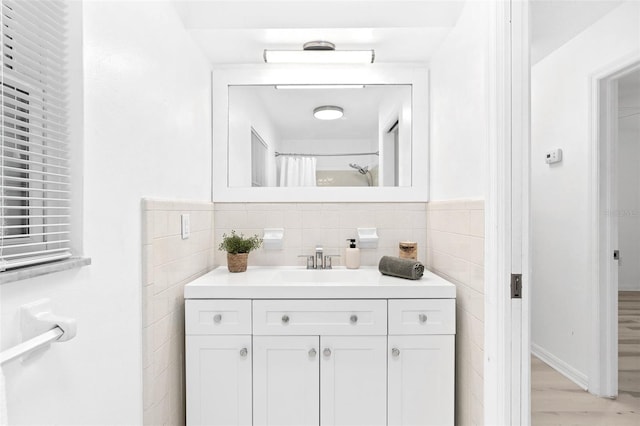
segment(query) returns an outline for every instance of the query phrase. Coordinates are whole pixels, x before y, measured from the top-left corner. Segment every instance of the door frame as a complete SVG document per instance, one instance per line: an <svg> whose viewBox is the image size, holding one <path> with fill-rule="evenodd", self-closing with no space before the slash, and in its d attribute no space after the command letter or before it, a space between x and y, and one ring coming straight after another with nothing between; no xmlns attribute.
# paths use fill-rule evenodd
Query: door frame
<svg viewBox="0 0 640 426"><path fill-rule="evenodd" d="M618 274L617 265L613 260L613 250L617 248L618 240L617 154L618 148L617 130L618 126L618 97L617 80L633 71L640 69L640 51L608 65L590 76L590 161L589 180L590 250L591 280L590 287L592 311L591 321L590 370L588 385L589 392L602 397L615 397L618 393Z"/></svg>
<svg viewBox="0 0 640 426"><path fill-rule="evenodd" d="M530 223L529 203L530 193L530 69L529 0L500 0L490 2L489 30L490 34L489 65L489 100L488 185L485 212L485 280L484 423L496 425L518 424L527 426L530 422L530 335L529 331ZM521 299L511 299L511 274L522 274Z"/></svg>

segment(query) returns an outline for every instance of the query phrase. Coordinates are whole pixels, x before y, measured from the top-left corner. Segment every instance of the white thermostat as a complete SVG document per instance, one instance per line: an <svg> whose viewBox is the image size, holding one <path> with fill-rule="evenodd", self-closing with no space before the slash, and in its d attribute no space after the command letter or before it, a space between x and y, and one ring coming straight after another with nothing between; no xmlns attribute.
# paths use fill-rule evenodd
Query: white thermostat
<svg viewBox="0 0 640 426"><path fill-rule="evenodd" d="M557 163L562 161L562 149L558 148L548 151L545 156L545 161L548 165L549 164Z"/></svg>

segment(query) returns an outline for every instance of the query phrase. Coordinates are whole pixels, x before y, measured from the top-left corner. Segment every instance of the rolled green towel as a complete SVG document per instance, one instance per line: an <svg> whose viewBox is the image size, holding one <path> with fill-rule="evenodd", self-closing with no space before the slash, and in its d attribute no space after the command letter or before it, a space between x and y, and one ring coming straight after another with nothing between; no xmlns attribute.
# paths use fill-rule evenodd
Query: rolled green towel
<svg viewBox="0 0 640 426"><path fill-rule="evenodd" d="M414 280L420 279L423 275L424 271L424 265L420 262L415 260L389 256L384 256L380 259L379 266L379 270L383 275L387 275L402 278Z"/></svg>

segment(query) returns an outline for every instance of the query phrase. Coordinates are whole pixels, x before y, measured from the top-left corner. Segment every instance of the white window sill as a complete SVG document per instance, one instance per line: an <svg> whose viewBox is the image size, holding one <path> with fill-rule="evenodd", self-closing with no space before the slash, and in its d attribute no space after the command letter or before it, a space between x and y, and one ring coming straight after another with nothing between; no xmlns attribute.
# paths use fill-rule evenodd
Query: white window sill
<svg viewBox="0 0 640 426"><path fill-rule="evenodd" d="M0 273L0 284L3 284L31 278L47 274L83 267L91 264L91 258L76 257L50 263L32 266Z"/></svg>

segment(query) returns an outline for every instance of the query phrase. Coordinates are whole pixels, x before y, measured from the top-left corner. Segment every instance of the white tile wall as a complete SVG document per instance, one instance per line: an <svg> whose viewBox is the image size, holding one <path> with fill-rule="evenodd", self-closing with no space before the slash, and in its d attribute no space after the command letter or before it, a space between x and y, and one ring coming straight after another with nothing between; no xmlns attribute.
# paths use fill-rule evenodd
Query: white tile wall
<svg viewBox="0 0 640 426"><path fill-rule="evenodd" d="M461 200L432 202L427 203L427 268L455 283L457 288L456 385L456 425L483 425L484 317L484 201L475 201Z"/></svg>
<svg viewBox="0 0 640 426"><path fill-rule="evenodd" d="M213 233L213 204L208 202L167 201L144 199L142 203L142 272L143 328L143 420L145 425L181 425L185 424L184 355L184 311L183 288L185 284L212 269L214 262ZM191 234L189 239L181 240L180 217L184 212L190 214Z"/></svg>
<svg viewBox="0 0 640 426"><path fill-rule="evenodd" d="M426 257L426 203L216 203L214 207L215 235L215 247L217 248L224 233L229 233L234 230L247 236L257 234L261 237L265 227L281 227L285 228L284 239L284 246L282 250L266 250L262 248L251 253L249 257L249 265L273 266L292 265L305 266L305 259L297 256L305 254L310 255L314 253L316 245L322 245L325 254L337 254L342 256L334 260L334 265L344 265L344 250L347 246L346 238L356 238L356 227L373 227L378 228L379 244L377 249L361 249L361 264L375 266L383 255L398 256L398 242L408 240L418 242L418 258L425 263ZM216 265L226 265L226 253L216 250Z"/></svg>

